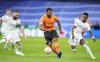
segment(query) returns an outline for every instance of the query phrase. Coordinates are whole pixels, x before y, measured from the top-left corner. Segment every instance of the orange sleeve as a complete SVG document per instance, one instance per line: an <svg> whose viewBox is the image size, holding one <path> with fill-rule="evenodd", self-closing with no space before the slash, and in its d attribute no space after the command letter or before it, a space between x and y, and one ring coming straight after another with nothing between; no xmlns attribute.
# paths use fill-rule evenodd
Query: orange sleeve
<svg viewBox="0 0 100 62"><path fill-rule="evenodd" d="M59 21L58 17L54 16L55 21Z"/></svg>

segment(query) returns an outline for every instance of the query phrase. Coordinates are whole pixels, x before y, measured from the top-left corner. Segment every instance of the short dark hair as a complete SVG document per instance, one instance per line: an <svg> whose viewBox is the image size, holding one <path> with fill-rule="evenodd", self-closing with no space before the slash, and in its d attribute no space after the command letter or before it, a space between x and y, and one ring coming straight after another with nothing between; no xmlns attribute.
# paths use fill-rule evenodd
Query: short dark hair
<svg viewBox="0 0 100 62"><path fill-rule="evenodd" d="M87 15L87 17L89 17L88 13L84 12L83 15Z"/></svg>
<svg viewBox="0 0 100 62"><path fill-rule="evenodd" d="M15 10L13 11L18 13L20 11L17 10Z"/></svg>
<svg viewBox="0 0 100 62"><path fill-rule="evenodd" d="M53 10L51 8L47 8L46 11L46 12L51 11Z"/></svg>

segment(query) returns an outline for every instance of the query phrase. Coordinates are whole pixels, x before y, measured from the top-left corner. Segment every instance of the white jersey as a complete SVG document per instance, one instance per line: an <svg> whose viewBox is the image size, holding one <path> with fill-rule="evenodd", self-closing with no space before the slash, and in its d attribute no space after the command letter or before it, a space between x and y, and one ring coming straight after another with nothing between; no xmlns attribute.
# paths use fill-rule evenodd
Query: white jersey
<svg viewBox="0 0 100 62"><path fill-rule="evenodd" d="M15 20L12 19L12 17L5 15L2 17L3 23L2 21L1 31L5 33L8 32L12 31L16 29L17 21L20 25L20 20L19 19Z"/></svg>
<svg viewBox="0 0 100 62"><path fill-rule="evenodd" d="M82 33L84 28L85 29L86 27L87 30L91 30L89 24L87 22L83 23L79 18L75 18L74 21L74 26L76 26L74 29L74 34L75 38L73 39L72 40L72 36L70 31L70 37L69 42L72 46L73 45L79 44L81 39L83 39Z"/></svg>
<svg viewBox="0 0 100 62"><path fill-rule="evenodd" d="M91 30L89 24L87 22L83 23L79 18L75 18L74 21L74 26L75 24L76 28L74 28L74 35L78 34L82 34L84 28L85 29L86 27L87 30Z"/></svg>

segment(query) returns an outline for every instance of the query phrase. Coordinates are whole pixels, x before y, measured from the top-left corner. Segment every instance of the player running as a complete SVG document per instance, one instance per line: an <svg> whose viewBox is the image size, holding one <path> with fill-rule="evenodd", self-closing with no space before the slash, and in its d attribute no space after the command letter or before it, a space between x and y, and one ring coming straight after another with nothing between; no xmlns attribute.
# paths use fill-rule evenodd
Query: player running
<svg viewBox="0 0 100 62"><path fill-rule="evenodd" d="M60 58L62 54L61 50L60 52L60 47L58 43L58 37L54 24L54 22L57 22L59 27L59 32L62 33L61 29L61 25L58 18L53 14L52 13L52 9L51 8L47 8L46 10L46 14L41 17L39 27L40 30L44 31L45 40L47 41L46 44L51 48L53 52L57 54L57 58ZM54 44L51 43L54 42Z"/></svg>
<svg viewBox="0 0 100 62"><path fill-rule="evenodd" d="M13 16L10 18L6 18L9 20L5 21L7 20L3 17L2 18L2 29L4 33L5 39L6 37L7 42L10 42L11 43L13 48L14 48L16 54L19 55L24 56L24 55L21 51L22 47L19 36L18 35L16 31L16 26L18 26L20 31L24 37L26 39L27 39L25 35L23 30L22 29L20 20L18 18L19 14L18 10L16 10L13 12ZM17 48L15 46L15 41L18 45L18 51ZM4 45L7 46L7 43ZM3 24L4 23L6 24Z"/></svg>
<svg viewBox="0 0 100 62"><path fill-rule="evenodd" d="M79 18L75 18L74 23L72 27L72 30L71 30L69 42L71 46L73 52L77 51L76 50L76 44L79 44L83 46L89 54L90 55L92 59L96 59L92 53L90 49L85 42L82 35L83 29L85 29L86 28L89 32L91 36L95 43L96 41L96 40L93 35L92 33L89 25L86 21L88 17L88 14L87 13L83 13L80 19Z"/></svg>
<svg viewBox="0 0 100 62"><path fill-rule="evenodd" d="M10 16L11 18L11 9L7 8L9 9L6 9L6 14L2 17L5 18L7 21ZM3 29L2 31L3 28L1 26L1 33L3 37L0 41L0 43L2 43L6 42L6 40L3 34ZM5 50L10 50L7 46L3 48L7 49ZM1 23L2 23L2 22L1 21ZM4 24L4 23L3 22L3 24Z"/></svg>

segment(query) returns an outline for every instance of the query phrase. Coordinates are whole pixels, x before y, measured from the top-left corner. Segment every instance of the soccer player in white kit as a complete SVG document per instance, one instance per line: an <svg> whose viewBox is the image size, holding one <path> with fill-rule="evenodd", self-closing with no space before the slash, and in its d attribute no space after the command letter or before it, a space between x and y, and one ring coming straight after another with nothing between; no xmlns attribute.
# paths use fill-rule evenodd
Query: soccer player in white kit
<svg viewBox="0 0 100 62"><path fill-rule="evenodd" d="M16 26L18 26L20 31L24 37L26 39L27 39L25 35L23 30L22 29L20 21L18 18L19 14L18 10L16 10L13 12L13 16L11 18L7 18L10 19L6 21L6 26L7 27L3 26L3 24L2 25L4 31L5 39L6 37L7 41L11 43L13 48L14 48L16 54L19 55L24 56L24 55L21 51L22 47L19 36L18 35L16 31ZM17 49L17 48L16 48L14 43L17 43L18 45L18 51ZM4 23L5 21L3 18L2 16L2 18L3 22L1 23ZM6 43L6 45L7 45L7 44Z"/></svg>
<svg viewBox="0 0 100 62"><path fill-rule="evenodd" d="M11 10L9 8L5 10L7 11L6 12L4 16L2 17L6 17L4 18L8 19L6 18L11 17ZM6 42L5 38L4 38L2 29L0 29L1 33L3 37L0 41L0 43ZM1 21L1 23L2 23L2 22Z"/></svg>
<svg viewBox="0 0 100 62"><path fill-rule="evenodd" d="M11 9L7 8L9 9L6 9L6 14L1 18L5 18L7 22L7 20L11 17ZM3 37L0 41L0 43L6 42L6 40L4 36L4 31L2 26L1 29L2 30L0 30ZM7 50L10 50L7 46L3 47ZM3 25L7 24L4 22L3 24L1 19L0 17L1 22L0 23L2 23Z"/></svg>
<svg viewBox="0 0 100 62"><path fill-rule="evenodd" d="M80 18L75 18L74 23L71 30L69 42L71 46L73 52L77 51L76 50L76 44L79 44L83 46L89 54L90 55L92 59L96 59L96 56L95 58L91 51L90 49L85 42L82 35L83 29L86 28L89 32L91 36L95 43L96 41L96 40L93 35L92 33L89 25L86 21L88 17L88 14L87 13L83 13L81 18L79 19Z"/></svg>

